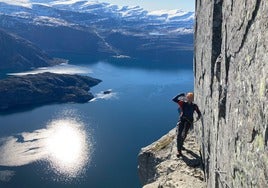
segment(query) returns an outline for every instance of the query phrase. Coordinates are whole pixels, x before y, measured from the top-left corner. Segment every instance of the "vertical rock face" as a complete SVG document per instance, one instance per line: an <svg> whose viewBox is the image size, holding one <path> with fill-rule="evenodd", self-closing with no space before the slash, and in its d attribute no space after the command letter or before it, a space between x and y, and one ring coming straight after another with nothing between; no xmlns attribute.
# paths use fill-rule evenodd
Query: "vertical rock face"
<svg viewBox="0 0 268 188"><path fill-rule="evenodd" d="M268 104L268 9L268 1L262 0L250 0L244 1L230 0L226 1L220 0L196 0L195 50L194 65L195 79L195 93L196 101L203 113L203 131L200 124L199 134L204 147L203 152L203 156L206 167L206 176L208 180L208 187L268 187L268 112L267 108Z"/></svg>

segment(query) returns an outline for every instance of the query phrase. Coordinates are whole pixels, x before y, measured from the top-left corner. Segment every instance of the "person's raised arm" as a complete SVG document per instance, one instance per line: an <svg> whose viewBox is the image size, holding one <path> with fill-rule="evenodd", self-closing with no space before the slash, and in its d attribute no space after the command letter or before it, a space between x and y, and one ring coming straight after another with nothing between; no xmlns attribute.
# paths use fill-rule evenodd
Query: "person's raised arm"
<svg viewBox="0 0 268 188"><path fill-rule="evenodd" d="M173 101L177 103L178 103L180 97L184 97L185 95L185 93L182 93L177 95L171 100Z"/></svg>

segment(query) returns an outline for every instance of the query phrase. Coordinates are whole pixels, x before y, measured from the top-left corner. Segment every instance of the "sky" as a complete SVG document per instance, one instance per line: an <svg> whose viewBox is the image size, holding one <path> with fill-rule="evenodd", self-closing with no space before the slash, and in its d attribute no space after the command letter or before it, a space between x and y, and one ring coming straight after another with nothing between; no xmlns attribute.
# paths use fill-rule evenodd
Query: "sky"
<svg viewBox="0 0 268 188"><path fill-rule="evenodd" d="M114 4L121 6L127 5L130 6L134 6L138 5L143 8L147 10L166 10L179 9L187 11L194 11L195 7L195 0L99 0L99 2L106 2Z"/></svg>

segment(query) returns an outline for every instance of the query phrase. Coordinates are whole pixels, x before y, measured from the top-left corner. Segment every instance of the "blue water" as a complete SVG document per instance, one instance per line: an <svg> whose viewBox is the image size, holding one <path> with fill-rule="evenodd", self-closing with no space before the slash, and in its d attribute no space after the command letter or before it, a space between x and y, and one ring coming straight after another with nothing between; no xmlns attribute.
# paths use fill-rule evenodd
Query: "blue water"
<svg viewBox="0 0 268 188"><path fill-rule="evenodd" d="M92 64L79 64L79 60L72 65L65 65L59 66L53 69L78 73L98 78L103 81L90 90L98 98L86 104L76 104L72 103L47 105L9 114L0 115L0 187L10 187L29 188L33 187L44 188L76 187L89 188L136 188L141 187L137 171L137 156L141 148L148 145L162 136L175 126L178 117L176 104L172 103L171 98L180 92L185 92L193 90L193 76L191 64L188 69L173 69L166 70L129 68L124 66L118 66L103 62ZM108 89L112 90L111 94L105 95L100 94ZM52 71L52 68L46 71Z"/></svg>

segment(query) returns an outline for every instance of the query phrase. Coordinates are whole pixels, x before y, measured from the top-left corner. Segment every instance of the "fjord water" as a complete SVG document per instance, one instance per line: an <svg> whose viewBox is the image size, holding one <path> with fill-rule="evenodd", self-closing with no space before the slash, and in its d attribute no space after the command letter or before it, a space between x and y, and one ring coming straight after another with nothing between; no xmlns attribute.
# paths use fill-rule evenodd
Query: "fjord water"
<svg viewBox="0 0 268 188"><path fill-rule="evenodd" d="M90 90L97 98L85 104L76 104L72 103L47 105L0 115L0 187L14 188L18 187L23 188L48 188L74 187L91 188L136 188L141 187L138 177L137 166L137 156L140 149L158 139L175 126L178 116L176 103L171 102L171 98L179 92L189 91L193 90L193 78L191 61L188 68L158 69L145 69L122 66L101 62L93 64L79 64L79 59L74 62L70 62L70 65L62 65L51 68L38 69L36 72L48 71L64 73L75 73L92 76L103 80L100 84ZM107 90L113 91L109 94L102 94Z"/></svg>

